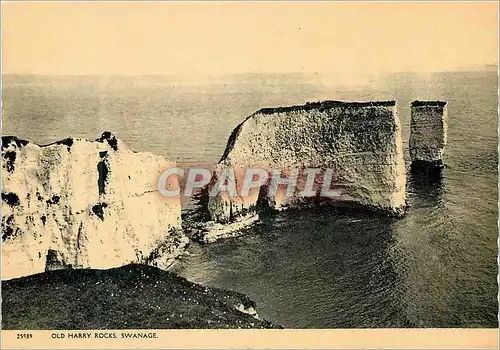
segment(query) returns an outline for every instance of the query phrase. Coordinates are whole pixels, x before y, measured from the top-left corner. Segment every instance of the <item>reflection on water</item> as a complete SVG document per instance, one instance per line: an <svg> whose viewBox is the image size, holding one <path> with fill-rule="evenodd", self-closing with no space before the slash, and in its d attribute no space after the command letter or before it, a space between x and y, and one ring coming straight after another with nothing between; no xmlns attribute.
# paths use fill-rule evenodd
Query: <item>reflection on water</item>
<svg viewBox="0 0 500 350"><path fill-rule="evenodd" d="M435 192L441 193L444 174L444 170L442 166L424 165L416 164L412 163L407 171L411 175L407 180L408 192L418 196L429 197L434 197Z"/></svg>

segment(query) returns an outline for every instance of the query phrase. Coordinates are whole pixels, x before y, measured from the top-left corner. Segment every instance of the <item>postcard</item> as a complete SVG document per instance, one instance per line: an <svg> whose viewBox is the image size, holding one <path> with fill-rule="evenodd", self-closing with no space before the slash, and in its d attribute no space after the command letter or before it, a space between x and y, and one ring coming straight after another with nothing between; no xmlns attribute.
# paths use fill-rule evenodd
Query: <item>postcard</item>
<svg viewBox="0 0 500 350"><path fill-rule="evenodd" d="M493 348L498 348L498 2L226 1L2 1L2 177L1 329L3 349L199 349Z"/></svg>

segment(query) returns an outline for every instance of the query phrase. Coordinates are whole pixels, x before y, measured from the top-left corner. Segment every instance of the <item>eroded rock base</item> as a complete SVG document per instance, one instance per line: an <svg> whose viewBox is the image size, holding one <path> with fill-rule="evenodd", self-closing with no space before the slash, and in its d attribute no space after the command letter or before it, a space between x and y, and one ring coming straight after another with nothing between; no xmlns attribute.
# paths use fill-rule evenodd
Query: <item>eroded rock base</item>
<svg viewBox="0 0 500 350"><path fill-rule="evenodd" d="M223 238L235 237L243 235L246 229L249 229L253 225L259 222L259 214L243 216L234 221L226 224L218 223L214 221L210 221L201 224L196 227L192 228L192 239L201 243L212 243Z"/></svg>

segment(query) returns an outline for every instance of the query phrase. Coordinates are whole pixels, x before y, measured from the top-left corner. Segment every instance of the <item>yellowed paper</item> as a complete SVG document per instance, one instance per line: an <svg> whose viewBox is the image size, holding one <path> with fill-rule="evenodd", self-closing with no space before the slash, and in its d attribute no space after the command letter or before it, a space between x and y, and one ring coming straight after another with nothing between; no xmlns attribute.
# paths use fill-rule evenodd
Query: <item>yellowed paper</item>
<svg viewBox="0 0 500 350"><path fill-rule="evenodd" d="M497 226L498 214L498 2L44 2L4 1L2 11L2 349L233 348L498 348Z"/></svg>

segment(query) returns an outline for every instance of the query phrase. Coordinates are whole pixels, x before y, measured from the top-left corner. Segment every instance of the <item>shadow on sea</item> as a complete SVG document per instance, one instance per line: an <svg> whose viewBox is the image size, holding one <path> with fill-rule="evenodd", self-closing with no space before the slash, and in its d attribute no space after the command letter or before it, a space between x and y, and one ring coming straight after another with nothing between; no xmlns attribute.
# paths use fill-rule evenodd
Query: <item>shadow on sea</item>
<svg viewBox="0 0 500 350"><path fill-rule="evenodd" d="M393 226L399 219L365 212L326 207L284 211L271 215L262 216L260 222L248 229L244 236L223 240L204 246L192 245L191 250L192 255L183 258L181 263L175 267L176 272L189 279L200 283L243 292L255 300L260 314L270 320L277 320L287 328L328 328L409 327L408 323L398 309L398 283L390 248L393 243Z"/></svg>

